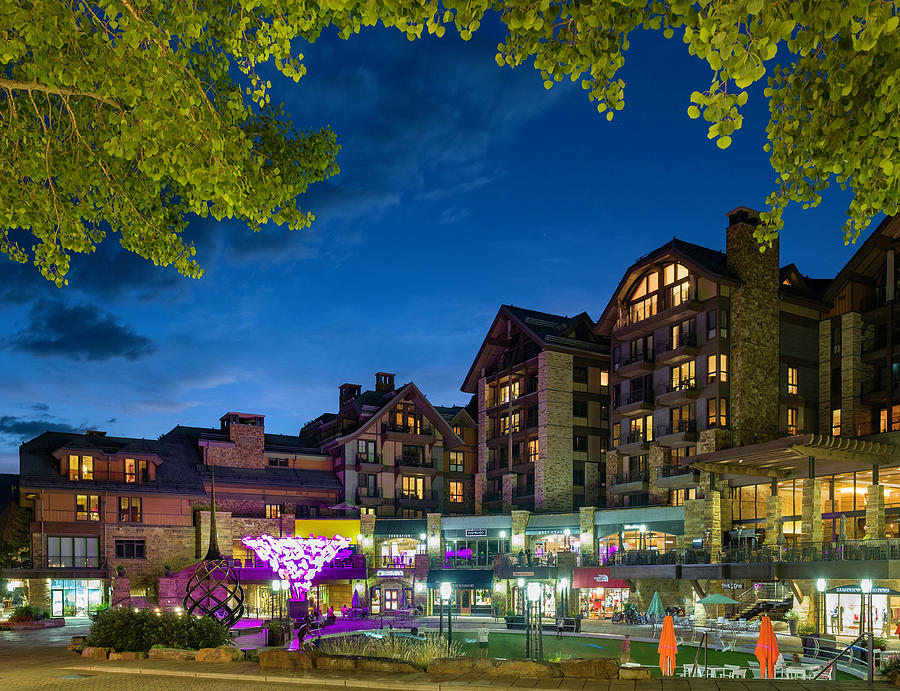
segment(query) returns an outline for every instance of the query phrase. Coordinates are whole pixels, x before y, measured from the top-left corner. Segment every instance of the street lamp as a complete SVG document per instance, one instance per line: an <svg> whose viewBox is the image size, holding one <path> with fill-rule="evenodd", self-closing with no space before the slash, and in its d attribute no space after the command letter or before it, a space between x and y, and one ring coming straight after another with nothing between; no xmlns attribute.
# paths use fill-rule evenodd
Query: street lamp
<svg viewBox="0 0 900 691"><path fill-rule="evenodd" d="M542 585L538 582L529 582L527 588L527 596L529 612L528 619L532 627L532 636L534 636L534 645L529 647L525 654L535 654L539 660L543 660L542 631L542 614L539 601L542 593ZM536 632L533 630L535 623L537 628Z"/></svg>
<svg viewBox="0 0 900 691"><path fill-rule="evenodd" d="M861 592L863 596L861 606L860 621L861 619L860 634L867 632L868 638L867 650L868 654L867 662L868 672L867 679L870 684L873 683L874 671L874 652L872 624L871 599L872 585L871 579L862 579L860 583ZM869 626L866 630L866 622Z"/></svg>
<svg viewBox="0 0 900 691"><path fill-rule="evenodd" d="M526 597L524 591L525 579L520 576L517 580L517 610L521 605L521 611L524 616L525 612L526 608L525 603Z"/></svg>
<svg viewBox="0 0 900 691"><path fill-rule="evenodd" d="M452 607L449 601L451 596L452 588L451 583L447 582L441 582L440 591L442 601L448 601L448 618L447 616L448 624L448 655L452 644Z"/></svg>
<svg viewBox="0 0 900 691"><path fill-rule="evenodd" d="M569 612L568 605L568 592L569 582L568 578L562 578L559 582L559 586L561 590L561 596L562 616L567 617Z"/></svg>
<svg viewBox="0 0 900 691"><path fill-rule="evenodd" d="M569 539L571 532L569 528L565 528L563 532L565 539L566 551L570 550L569 549Z"/></svg>
<svg viewBox="0 0 900 691"><path fill-rule="evenodd" d="M817 606L817 611L816 626L818 632L827 631L826 612L824 605L824 592L826 588L826 580L820 577L816 582L816 588L818 593ZM821 627L820 624L820 617L821 619Z"/></svg>

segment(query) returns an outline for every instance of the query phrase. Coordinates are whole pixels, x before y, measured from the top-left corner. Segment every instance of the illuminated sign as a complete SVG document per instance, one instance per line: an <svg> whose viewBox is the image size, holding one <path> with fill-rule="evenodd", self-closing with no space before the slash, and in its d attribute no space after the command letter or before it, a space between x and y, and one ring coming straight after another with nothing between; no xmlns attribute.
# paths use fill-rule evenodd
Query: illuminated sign
<svg viewBox="0 0 900 691"><path fill-rule="evenodd" d="M456 550L446 550L445 555L448 559L454 557L464 559L468 559L472 558L473 554L472 550L468 548Z"/></svg>
<svg viewBox="0 0 900 691"><path fill-rule="evenodd" d="M403 577L405 572L401 569L378 569L376 572L376 576L382 578L390 578Z"/></svg>
<svg viewBox="0 0 900 691"><path fill-rule="evenodd" d="M598 574L594 576L593 575L593 580L598 583L602 582L606 582L610 581L608 575L602 574Z"/></svg>
<svg viewBox="0 0 900 691"><path fill-rule="evenodd" d="M515 577L534 576L534 571L513 571L511 576Z"/></svg>
<svg viewBox="0 0 900 691"><path fill-rule="evenodd" d="M640 524L642 525L634 524L627 524L623 526L623 529L627 531L630 530L636 530L640 532L646 532L646 525Z"/></svg>
<svg viewBox="0 0 900 691"><path fill-rule="evenodd" d="M487 537L487 528L481 528L479 529L466 529L465 532L466 537Z"/></svg>

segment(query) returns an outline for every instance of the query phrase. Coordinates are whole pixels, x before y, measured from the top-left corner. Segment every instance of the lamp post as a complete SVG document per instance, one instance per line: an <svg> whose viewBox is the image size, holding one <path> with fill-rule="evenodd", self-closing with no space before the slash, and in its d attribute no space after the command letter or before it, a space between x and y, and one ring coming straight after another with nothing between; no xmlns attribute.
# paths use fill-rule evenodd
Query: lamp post
<svg viewBox="0 0 900 691"><path fill-rule="evenodd" d="M872 624L871 607L871 599L872 583L871 579L862 579L860 585L862 598L860 615L861 619L860 634L866 633L868 638L867 649L867 679L870 684L873 683L874 671L874 653Z"/></svg>
<svg viewBox="0 0 900 691"><path fill-rule="evenodd" d="M533 610L533 618L537 628L534 638L534 644L530 652L540 660L543 660L542 631L542 614L539 600L540 600L542 592L542 585L538 582L529 582L527 589L527 597L529 605L529 610Z"/></svg>
<svg viewBox="0 0 900 691"><path fill-rule="evenodd" d="M566 551L569 551L569 539L571 532L569 528L565 528L563 532L565 539Z"/></svg>
<svg viewBox="0 0 900 691"><path fill-rule="evenodd" d="M452 607L450 601L452 587L449 582L441 582L440 591L442 602L445 600L448 601L448 614L447 619L448 627L448 655L452 644Z"/></svg>
<svg viewBox="0 0 900 691"><path fill-rule="evenodd" d="M562 578L559 582L560 587L561 591L561 596L562 616L567 617L569 613L568 604L568 592L569 582L568 578Z"/></svg>
<svg viewBox="0 0 900 691"><path fill-rule="evenodd" d="M826 588L826 582L824 578L819 578L816 583L816 588L818 593L817 602L816 625L817 633L827 632L824 603L824 592ZM820 624L820 617L821 619L821 627Z"/></svg>
<svg viewBox="0 0 900 691"><path fill-rule="evenodd" d="M521 613L525 616L525 595L524 588L525 582L524 578L517 578L517 595L516 608L517 610L521 609Z"/></svg>

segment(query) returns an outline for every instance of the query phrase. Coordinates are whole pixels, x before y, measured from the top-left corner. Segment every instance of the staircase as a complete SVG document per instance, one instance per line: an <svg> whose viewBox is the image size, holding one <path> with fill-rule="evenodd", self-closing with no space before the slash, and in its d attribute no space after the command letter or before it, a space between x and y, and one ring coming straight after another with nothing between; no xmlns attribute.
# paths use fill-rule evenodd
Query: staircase
<svg viewBox="0 0 900 691"><path fill-rule="evenodd" d="M790 609L793 603L793 596L789 584L785 582L776 582L772 583L760 583L740 593L737 598L738 604L732 606L729 618L733 620L742 619L749 620L759 615L771 612L784 612Z"/></svg>

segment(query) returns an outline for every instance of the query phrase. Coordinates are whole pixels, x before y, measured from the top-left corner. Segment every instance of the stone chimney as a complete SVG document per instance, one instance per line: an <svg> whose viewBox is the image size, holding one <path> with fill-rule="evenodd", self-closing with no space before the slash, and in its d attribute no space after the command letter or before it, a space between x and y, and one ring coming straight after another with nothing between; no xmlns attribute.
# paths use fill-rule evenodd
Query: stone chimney
<svg viewBox="0 0 900 691"><path fill-rule="evenodd" d="M394 379L395 381L395 374L383 372L375 372L376 384L375 391L381 393L387 393L393 391L395 388Z"/></svg>
<svg viewBox="0 0 900 691"><path fill-rule="evenodd" d="M343 407L346 402L360 395L361 391L361 385L345 383L339 387L339 406Z"/></svg>
<svg viewBox="0 0 900 691"><path fill-rule="evenodd" d="M201 439L200 446L206 446L205 458L207 465L256 468L265 468L267 464L264 453L265 444L264 415L229 412L220 418L221 430L227 430L232 445Z"/></svg>
<svg viewBox="0 0 900 691"><path fill-rule="evenodd" d="M729 224L726 231L726 260L728 268L741 280L741 285L733 290L730 307L731 395L729 416L734 446L763 442L777 437L779 424L779 390L778 385L779 363L779 244L777 239L762 251L753 233L760 222L759 213L746 207L739 207L727 213Z"/></svg>

